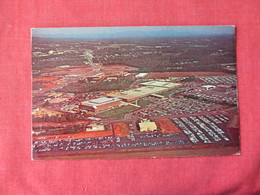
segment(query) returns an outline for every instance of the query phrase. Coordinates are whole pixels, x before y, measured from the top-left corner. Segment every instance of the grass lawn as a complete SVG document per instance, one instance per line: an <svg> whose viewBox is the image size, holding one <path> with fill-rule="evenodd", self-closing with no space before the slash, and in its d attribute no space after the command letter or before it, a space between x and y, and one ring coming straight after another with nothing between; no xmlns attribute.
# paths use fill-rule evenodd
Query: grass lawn
<svg viewBox="0 0 260 195"><path fill-rule="evenodd" d="M124 119L124 115L127 113L137 109L136 107L132 106L124 106L110 110L104 111L99 113L97 116L102 117L106 117L112 120L117 120Z"/></svg>
<svg viewBox="0 0 260 195"><path fill-rule="evenodd" d="M179 92L179 88L175 88L161 93L158 93L163 96L168 96L176 93Z"/></svg>
<svg viewBox="0 0 260 195"><path fill-rule="evenodd" d="M139 106L143 107L149 104L150 102L150 101L144 98L140 98L137 103Z"/></svg>

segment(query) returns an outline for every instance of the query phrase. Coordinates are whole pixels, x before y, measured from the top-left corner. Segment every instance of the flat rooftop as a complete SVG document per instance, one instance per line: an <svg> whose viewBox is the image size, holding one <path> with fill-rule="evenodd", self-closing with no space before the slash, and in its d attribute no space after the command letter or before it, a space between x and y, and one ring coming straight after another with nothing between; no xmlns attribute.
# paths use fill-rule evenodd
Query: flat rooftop
<svg viewBox="0 0 260 195"><path fill-rule="evenodd" d="M102 97L100 98L99 98L91 100L85 101L81 103L82 105L93 106L99 106L105 104L110 103L121 100L115 97L111 98L106 97Z"/></svg>
<svg viewBox="0 0 260 195"><path fill-rule="evenodd" d="M149 86L145 86L138 88L121 92L115 93L116 94L111 94L110 97L114 97L124 99L129 99L127 100L134 99L138 99L140 97L148 96L148 95L162 92L166 90L174 87L179 85L181 84L176 84L171 87L167 88L165 87Z"/></svg>
<svg viewBox="0 0 260 195"><path fill-rule="evenodd" d="M155 130L157 129L157 126L155 122L148 121L144 121L144 122L139 123L140 130L142 131L147 130L152 130L150 131Z"/></svg>
<svg viewBox="0 0 260 195"><path fill-rule="evenodd" d="M90 77L99 77L104 75L104 73L96 73L98 74L87 76Z"/></svg>
<svg viewBox="0 0 260 195"><path fill-rule="evenodd" d="M140 78L145 76L149 73L140 73L135 76L136 78Z"/></svg>
<svg viewBox="0 0 260 195"><path fill-rule="evenodd" d="M148 86L153 86L166 88L170 88L180 85L180 83L174 83L162 81L151 81L147 82L141 83L141 85Z"/></svg>

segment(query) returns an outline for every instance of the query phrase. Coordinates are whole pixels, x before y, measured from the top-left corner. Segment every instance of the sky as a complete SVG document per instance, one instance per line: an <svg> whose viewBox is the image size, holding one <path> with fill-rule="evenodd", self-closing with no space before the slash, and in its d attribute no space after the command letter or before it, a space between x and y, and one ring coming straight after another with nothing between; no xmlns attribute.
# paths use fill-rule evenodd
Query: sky
<svg viewBox="0 0 260 195"><path fill-rule="evenodd" d="M206 36L212 36L231 35L235 34L235 26L143 26L141 27L90 27L68 28L32 28L32 37L55 38L79 38L98 39L131 38L159 37L183 37Z"/></svg>

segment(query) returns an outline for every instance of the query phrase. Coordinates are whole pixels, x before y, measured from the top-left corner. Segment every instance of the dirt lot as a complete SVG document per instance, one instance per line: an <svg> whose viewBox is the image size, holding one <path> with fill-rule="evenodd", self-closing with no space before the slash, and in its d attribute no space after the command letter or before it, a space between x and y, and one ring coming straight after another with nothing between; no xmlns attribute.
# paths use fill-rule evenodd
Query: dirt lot
<svg viewBox="0 0 260 195"><path fill-rule="evenodd" d="M119 65L108 65L104 66L100 65L96 66L96 69L92 68L94 67L84 66L78 66L62 68L55 68L45 69L46 74L47 73L50 73L56 76L71 75L81 75L88 76L100 73L103 73L109 76L117 73L121 73L125 71L126 72L137 69L129 66L123 65L117 64Z"/></svg>
<svg viewBox="0 0 260 195"><path fill-rule="evenodd" d="M155 119L155 122L159 127L162 131L164 133L179 133L183 132L171 122L170 119L166 118L161 118L159 119Z"/></svg>
<svg viewBox="0 0 260 195"><path fill-rule="evenodd" d="M57 84L52 82L58 82L56 81L60 80L60 78L54 77L35 77L37 78L33 78L33 82L34 84L38 83L42 83L41 84L45 90L46 89L47 89L57 86Z"/></svg>
<svg viewBox="0 0 260 195"><path fill-rule="evenodd" d="M37 78L33 78L33 82L49 82L59 80L59 78L55 77L35 77Z"/></svg>
<svg viewBox="0 0 260 195"><path fill-rule="evenodd" d="M125 136L129 135L129 131L130 131L128 124L121 122L117 122L119 123L113 123L114 130L115 134L120 134L121 136Z"/></svg>
<svg viewBox="0 0 260 195"><path fill-rule="evenodd" d="M104 130L102 131L98 131L84 132L72 134L57 135L45 136L34 136L33 139L36 140L50 140L67 139L73 139L86 138L103 137L112 135L112 131L110 130Z"/></svg>
<svg viewBox="0 0 260 195"><path fill-rule="evenodd" d="M136 68L124 65L117 64L119 65L110 65L102 66L101 71L105 73L106 74L110 74L121 73L125 71L126 72L133 70L137 69Z"/></svg>
<svg viewBox="0 0 260 195"><path fill-rule="evenodd" d="M46 126L63 126L70 125L85 124L91 124L91 122L89 121L74 121L72 122L58 122L60 123L49 122L33 123L33 125L32 123L33 127Z"/></svg>

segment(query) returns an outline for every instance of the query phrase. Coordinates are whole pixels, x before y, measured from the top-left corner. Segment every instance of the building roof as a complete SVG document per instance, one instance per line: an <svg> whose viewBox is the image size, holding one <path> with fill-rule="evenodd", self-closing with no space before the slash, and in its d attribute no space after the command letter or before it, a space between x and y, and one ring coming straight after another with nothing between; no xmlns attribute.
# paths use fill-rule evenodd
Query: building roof
<svg viewBox="0 0 260 195"><path fill-rule="evenodd" d="M147 82L141 83L141 85L148 86L154 86L158 87L169 88L174 87L180 85L180 83L174 83L162 81L151 81Z"/></svg>
<svg viewBox="0 0 260 195"><path fill-rule="evenodd" d="M149 87L143 86L145 87L142 87L134 89L121 92L113 94L110 95L110 96L119 98L124 99L133 99L137 98L141 96L150 95L148 94L159 92L166 89L159 87Z"/></svg>
<svg viewBox="0 0 260 195"><path fill-rule="evenodd" d="M86 131L101 131L105 130L105 129L104 125L102 125L92 124L90 128L86 128Z"/></svg>
<svg viewBox="0 0 260 195"><path fill-rule="evenodd" d="M216 88L216 86L212 85L203 85L202 87L207 89L212 88Z"/></svg>
<svg viewBox="0 0 260 195"><path fill-rule="evenodd" d="M100 97L102 98L99 98L87 101L82 102L82 105L92 106L94 107L99 106L105 104L107 104L113 102L121 100L115 97L113 98L104 97Z"/></svg>
<svg viewBox="0 0 260 195"><path fill-rule="evenodd" d="M91 78L92 77L100 77L104 75L104 73L96 73L98 74L87 76Z"/></svg>
<svg viewBox="0 0 260 195"><path fill-rule="evenodd" d="M214 85L204 85L201 87L217 87Z"/></svg>
<svg viewBox="0 0 260 195"><path fill-rule="evenodd" d="M144 130L148 130L152 131L157 129L157 126L155 122L146 121L142 121L144 122L139 123L139 126L141 131Z"/></svg>
<svg viewBox="0 0 260 195"><path fill-rule="evenodd" d="M134 89L121 92L109 95L112 97L115 97L123 99L136 99L140 97L143 97L148 95L162 92L168 89L173 88L176 86L181 85L180 83L176 83L164 82L163 83L159 82L161 86L164 83L165 86L164 87L158 86L154 86L150 85L144 86ZM146 82L149 83L151 82Z"/></svg>
<svg viewBox="0 0 260 195"><path fill-rule="evenodd" d="M140 78L145 76L149 73L140 73L135 76L136 78Z"/></svg>

